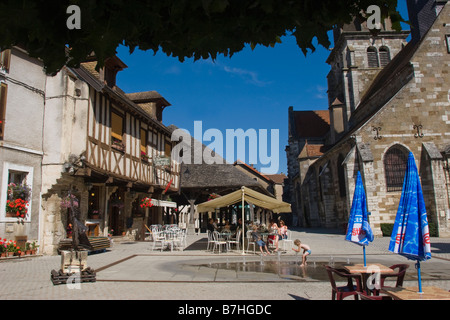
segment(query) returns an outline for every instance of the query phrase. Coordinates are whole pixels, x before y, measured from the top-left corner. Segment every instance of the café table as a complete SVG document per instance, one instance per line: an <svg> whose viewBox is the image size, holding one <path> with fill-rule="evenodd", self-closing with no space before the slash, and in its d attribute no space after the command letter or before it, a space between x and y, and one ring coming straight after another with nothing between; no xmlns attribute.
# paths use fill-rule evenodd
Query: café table
<svg viewBox="0 0 450 320"><path fill-rule="evenodd" d="M360 274L362 278L362 289L368 293L372 290L367 284L369 277L373 274L379 273L382 274L391 274L396 272L392 269L384 265L377 263L370 263L365 266L362 264L348 265L343 267L351 274Z"/></svg>
<svg viewBox="0 0 450 320"><path fill-rule="evenodd" d="M220 232L219 233L219 238L225 240L225 241L230 239L232 235L232 233L228 231L222 231Z"/></svg>
<svg viewBox="0 0 450 320"><path fill-rule="evenodd" d="M441 288L433 286L426 286L422 287L423 294L418 292L418 286L411 287L404 287L382 288L381 292L390 296L395 300L450 300L450 292Z"/></svg>

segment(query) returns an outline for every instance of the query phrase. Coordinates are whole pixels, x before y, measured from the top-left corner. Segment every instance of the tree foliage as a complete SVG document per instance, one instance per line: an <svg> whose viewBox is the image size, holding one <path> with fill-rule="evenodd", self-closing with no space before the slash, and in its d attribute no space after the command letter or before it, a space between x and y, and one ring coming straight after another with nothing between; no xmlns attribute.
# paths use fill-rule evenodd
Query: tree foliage
<svg viewBox="0 0 450 320"><path fill-rule="evenodd" d="M229 57L243 49L246 44L269 46L279 42L281 37L287 34L292 34L305 54L310 50L314 51L313 39L317 38L319 44L328 48L330 44L327 33L333 26L351 22L354 16L360 15L371 5L378 5L382 10L382 16L390 15L395 27L399 30L401 17L396 10L397 0L218 0L42 0L2 0L0 4L0 20L3 26L0 30L0 47L5 48L20 44L32 56L41 58L48 73L54 73L66 64L75 67L91 53L95 52L101 66L105 59L115 54L118 44L126 45L132 53L136 49L157 51L162 50L166 55L177 57L181 62L186 58L203 59L216 58L219 53ZM77 5L81 11L81 28L70 30L65 23L71 15L66 12L69 5Z"/></svg>

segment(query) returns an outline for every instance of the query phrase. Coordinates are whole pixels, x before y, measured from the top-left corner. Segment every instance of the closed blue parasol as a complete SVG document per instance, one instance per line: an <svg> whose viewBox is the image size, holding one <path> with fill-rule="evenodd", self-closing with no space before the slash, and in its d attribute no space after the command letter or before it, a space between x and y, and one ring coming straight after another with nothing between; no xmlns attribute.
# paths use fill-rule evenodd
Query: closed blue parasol
<svg viewBox="0 0 450 320"><path fill-rule="evenodd" d="M411 260L416 260L417 262L419 292L422 292L420 272L420 261L431 259L431 248L427 215L421 185L418 172L412 152L409 152L407 167L404 180L402 193L393 229L389 246L389 251L402 255Z"/></svg>
<svg viewBox="0 0 450 320"><path fill-rule="evenodd" d="M368 214L367 209L366 196L360 172L358 170L356 183L350 215L349 220L346 237L345 240L353 242L359 245L363 246L364 266L366 266L366 261L365 246L372 242L374 237L370 226L368 222Z"/></svg>

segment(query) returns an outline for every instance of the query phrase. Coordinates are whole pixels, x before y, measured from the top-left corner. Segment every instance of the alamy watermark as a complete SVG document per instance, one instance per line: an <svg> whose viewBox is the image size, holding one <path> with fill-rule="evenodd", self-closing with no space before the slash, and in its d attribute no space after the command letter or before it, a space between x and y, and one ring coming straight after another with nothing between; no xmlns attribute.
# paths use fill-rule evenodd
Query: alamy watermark
<svg viewBox="0 0 450 320"><path fill-rule="evenodd" d="M279 129L270 129L270 142L269 139L269 133L267 129L248 129L245 131L242 129L226 129L225 136L219 129L211 128L203 132L203 125L202 121L194 121L194 134L192 135L186 129L177 129L172 133L171 140L174 142L178 142L172 151L172 159L180 163L191 164L217 164L232 163L238 159L246 163L248 153L248 163L253 164L257 163L261 164L261 171L268 174L274 174L278 172L279 166ZM203 142L210 142L207 145ZM224 159L222 155L226 155Z"/></svg>
<svg viewBox="0 0 450 320"><path fill-rule="evenodd" d="M381 28L381 10L379 6L376 5L372 5L367 8L367 14L371 14L370 15L367 20L367 25L368 29L372 30L377 29L375 30L380 30Z"/></svg>
<svg viewBox="0 0 450 320"><path fill-rule="evenodd" d="M77 29L81 29L81 10L79 6L75 5L71 5L67 7L66 13L70 15L66 21L66 25L69 30Z"/></svg>

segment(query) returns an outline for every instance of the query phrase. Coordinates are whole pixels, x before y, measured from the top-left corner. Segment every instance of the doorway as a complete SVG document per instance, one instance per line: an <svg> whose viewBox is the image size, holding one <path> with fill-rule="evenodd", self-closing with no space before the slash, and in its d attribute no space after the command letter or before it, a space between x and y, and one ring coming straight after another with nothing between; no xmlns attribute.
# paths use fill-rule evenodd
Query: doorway
<svg viewBox="0 0 450 320"><path fill-rule="evenodd" d="M119 188L115 193L111 195L110 200L110 205L108 221L108 225L109 233L115 236L121 235L124 230L124 190Z"/></svg>

